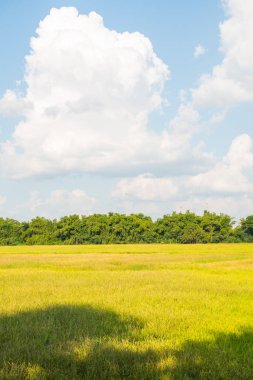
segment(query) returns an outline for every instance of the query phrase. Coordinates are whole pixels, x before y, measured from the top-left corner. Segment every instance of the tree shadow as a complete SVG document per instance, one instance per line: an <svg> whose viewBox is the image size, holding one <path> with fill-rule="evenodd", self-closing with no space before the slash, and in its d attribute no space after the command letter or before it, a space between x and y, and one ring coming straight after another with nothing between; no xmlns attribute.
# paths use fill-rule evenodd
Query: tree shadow
<svg viewBox="0 0 253 380"><path fill-rule="evenodd" d="M171 371L171 378L174 380L245 380L253 380L253 328L244 329L238 333L230 334L220 333L215 335L213 340L196 342L197 341L189 341L184 344L179 351L174 352L175 366Z"/></svg>
<svg viewBox="0 0 253 380"><path fill-rule="evenodd" d="M97 309L90 306L56 306L45 309L0 316L0 380L13 379L20 380L24 379L81 380L120 380L124 379L137 380L154 380L158 379L175 380L253 380L253 330L245 329L237 334L216 334L212 340L206 341L186 341L179 350L153 349L141 349L145 344L145 339L142 334L143 324L140 320L128 315L122 316L110 310Z"/></svg>
<svg viewBox="0 0 253 380"><path fill-rule="evenodd" d="M142 322L131 316L122 317L112 311L96 309L89 306L56 306L41 310L24 312L13 315L0 316L0 379L87 379L160 379L161 374L158 368L159 356L155 351L151 350L143 352L134 351L130 347L131 343L136 342L143 327Z"/></svg>

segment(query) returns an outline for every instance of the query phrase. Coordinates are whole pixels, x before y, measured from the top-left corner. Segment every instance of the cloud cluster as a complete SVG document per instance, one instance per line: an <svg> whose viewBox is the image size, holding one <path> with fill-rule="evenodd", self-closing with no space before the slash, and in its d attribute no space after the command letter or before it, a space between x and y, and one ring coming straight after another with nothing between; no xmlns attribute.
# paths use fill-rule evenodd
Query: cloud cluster
<svg viewBox="0 0 253 380"><path fill-rule="evenodd" d="M26 100L21 97L23 96L18 96L14 91L8 90L7 90L4 95L0 100L0 115L2 115L8 117L13 117L23 115L27 112L26 111L32 106Z"/></svg>
<svg viewBox="0 0 253 380"><path fill-rule="evenodd" d="M150 41L140 33L118 33L105 27L101 16L93 12L88 15L80 15L75 8L51 9L50 14L40 23L36 37L31 38L31 52L26 58L26 70L25 81L27 88L23 97L8 89L0 102L0 114L23 114L23 120L17 125L11 139L1 143L0 158L1 174L7 177L22 178L33 176L53 176L76 172L93 172L106 174L141 173L150 170L168 172L185 163L185 171L192 171L201 157L201 165L206 165L211 158L199 149L191 146L191 140L199 121L199 115L189 102L180 105L177 115L159 133L148 126L150 114L164 105L163 90L169 75L169 68L156 55Z"/></svg>
<svg viewBox="0 0 253 380"><path fill-rule="evenodd" d="M132 178L125 178L120 180L117 184L112 194L116 198L126 201L148 201L153 202L158 201L169 202L173 202L175 210L184 209L194 209L198 210L208 209L228 211L229 206L233 201L237 206L230 209L236 211L236 216L239 215L241 201L246 205L253 202L253 200L249 195L253 190L253 182L251 174L253 171L253 161L252 140L246 133L234 139L227 153L221 161L208 170L199 174L168 178L156 177L149 175L143 175ZM224 207L222 207L222 198L224 201ZM214 208L215 202L217 198L217 204Z"/></svg>
<svg viewBox="0 0 253 380"><path fill-rule="evenodd" d="M23 112L23 121L18 124L11 139L1 145L1 160L7 162L6 173L15 177L45 174L56 174L72 171L99 171L118 168L127 164L137 165L144 162L152 152L158 140L148 130L148 118L151 112L162 106L163 101L162 94L164 85L169 75L168 67L157 57L149 40L140 33L118 33L105 27L101 16L92 11L89 15L80 15L75 8L52 9L50 13L40 24L37 30L37 36L31 39L31 52L26 58L26 69L25 82L27 87L26 94L21 98L8 90L0 101L0 112L7 114Z"/></svg>
<svg viewBox="0 0 253 380"><path fill-rule="evenodd" d="M253 203L252 193L253 189L253 180L252 176L253 164L252 139L248 134L243 134L233 139L228 152L209 169L199 168L199 173L192 175L181 175L168 178L142 175L134 178L126 178L119 181L113 192L114 196L128 202L146 201L151 202L159 201L170 202L170 206L177 210L193 209L199 212L205 208L231 213L237 216L247 214L251 208ZM202 107L219 108L219 112L214 111L209 121L213 123L220 122L225 116L229 108L243 102L253 102L253 56L252 52L253 40L253 1L224 0L223 4L229 17L220 26L221 49L224 55L222 62L214 67L211 74L207 74L201 77L199 86L192 90L190 100L187 104L187 109L192 112L185 112L182 120L182 107L185 107L185 99L182 99L182 103L176 116L172 122L176 126L175 130L179 132L184 124L186 132L186 142L190 141L189 137L194 131L192 124L192 115L195 115L195 126L200 124ZM201 53L202 49L196 48L195 53L197 57ZM169 141L173 144L173 139Z"/></svg>
<svg viewBox="0 0 253 380"><path fill-rule="evenodd" d="M95 203L95 198L88 196L83 190L77 189L69 191L63 189L59 189L51 192L47 198L42 198L38 192L31 192L30 198L28 202L25 206L29 211L31 215L35 216L39 215L40 216L55 218L58 218L62 216L73 214L78 214L78 215L90 213Z"/></svg>
<svg viewBox="0 0 253 380"><path fill-rule="evenodd" d="M156 202L172 202L175 208L192 206L198 209L205 204L216 205L221 209L232 207L232 200L237 199L246 209L252 202L250 195L253 189L251 174L253 167L252 138L244 133L233 140L227 153L220 159L204 151L203 145L197 141L198 133L208 118L208 123L220 123L230 108L240 103L253 101L253 2L249 0L222 0L228 18L220 24L220 43L223 59L210 73L201 76L198 86L191 90L189 99L183 96L176 115L158 132L150 128L149 121L151 113L160 109L165 102L163 95L164 86L169 76L168 66L156 55L149 39L139 33L119 33L106 27L101 16L92 11L89 15L80 15L74 7L55 9L39 24L36 36L31 39L31 50L26 59L26 71L24 79L26 90L24 95L8 90L0 100L0 114L7 116L22 116L11 138L0 145L0 175L15 178L23 178L31 176L55 176L69 173L92 172L121 176L113 192L113 197L130 204L134 202L151 202L150 210ZM71 192L57 190L44 200L35 192L28 205L34 214L44 212L56 217L60 213L86 212L95 200L79 190ZM205 47L197 45L194 54L196 59L205 53Z"/></svg>
<svg viewBox="0 0 253 380"><path fill-rule="evenodd" d="M222 62L214 67L212 73L201 77L200 86L192 91L193 101L196 107L211 106L223 108L228 108L243 102L253 101L253 56L252 52L253 40L253 25L252 21L253 13L253 2L250 0L223 0L223 4L229 17L225 21L220 24L220 36L221 50L224 55Z"/></svg>
<svg viewBox="0 0 253 380"><path fill-rule="evenodd" d="M116 186L112 194L116 198L124 200L133 200L154 201L167 200L173 197L179 193L179 189L177 183L170 178L156 178L150 175L142 175L132 178L125 178L119 181Z"/></svg>

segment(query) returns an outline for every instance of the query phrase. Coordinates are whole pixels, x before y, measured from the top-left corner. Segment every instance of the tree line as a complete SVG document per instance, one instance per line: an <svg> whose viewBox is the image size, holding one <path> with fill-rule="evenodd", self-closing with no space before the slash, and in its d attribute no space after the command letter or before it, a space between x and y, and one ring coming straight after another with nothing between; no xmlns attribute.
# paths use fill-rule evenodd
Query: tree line
<svg viewBox="0 0 253 380"><path fill-rule="evenodd" d="M37 217L28 222L22 222L8 218L0 218L0 245L33 245L56 244L111 244L138 243L181 243L185 244L206 243L235 242L253 242L253 215L241 220L239 224L235 227L234 219L228 215L224 214L218 214L206 211L201 216L189 211L185 213L173 213L153 221L152 218L141 213L128 215L116 213L102 214L95 214L87 216L72 215L53 220L42 217Z"/></svg>

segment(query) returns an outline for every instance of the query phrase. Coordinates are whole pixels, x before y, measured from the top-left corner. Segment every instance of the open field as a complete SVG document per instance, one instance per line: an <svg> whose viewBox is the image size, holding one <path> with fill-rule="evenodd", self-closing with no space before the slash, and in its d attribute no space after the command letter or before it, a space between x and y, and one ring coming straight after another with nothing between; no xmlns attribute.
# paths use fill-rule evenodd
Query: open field
<svg viewBox="0 0 253 380"><path fill-rule="evenodd" d="M253 244L221 244L217 245L153 245L4 247L0 247L0 379L135 379L164 379L253 380Z"/></svg>

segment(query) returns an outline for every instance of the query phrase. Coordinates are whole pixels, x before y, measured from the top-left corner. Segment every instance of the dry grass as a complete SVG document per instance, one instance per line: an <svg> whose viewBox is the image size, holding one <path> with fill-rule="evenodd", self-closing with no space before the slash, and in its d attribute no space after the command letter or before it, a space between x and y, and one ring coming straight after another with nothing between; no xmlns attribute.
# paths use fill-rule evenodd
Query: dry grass
<svg viewBox="0 0 253 380"><path fill-rule="evenodd" d="M209 379L253 379L253 245L248 244L188 245L147 245L4 247L0 249L0 379Z"/></svg>

